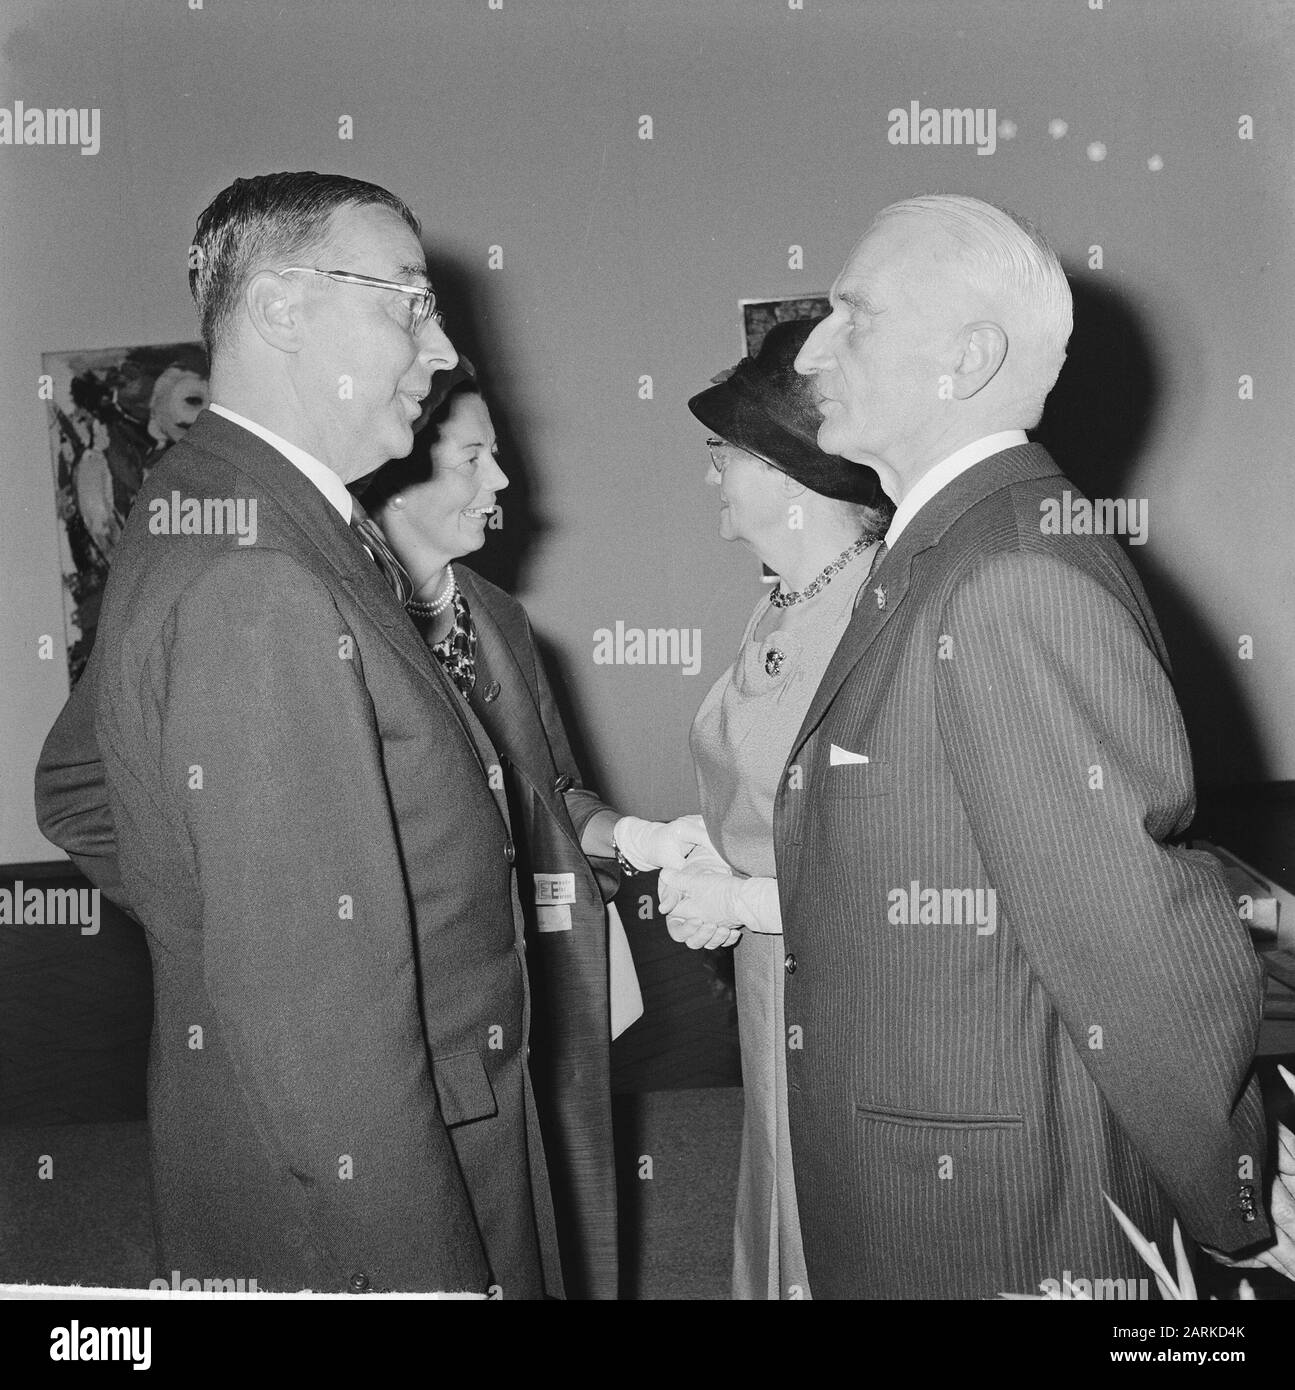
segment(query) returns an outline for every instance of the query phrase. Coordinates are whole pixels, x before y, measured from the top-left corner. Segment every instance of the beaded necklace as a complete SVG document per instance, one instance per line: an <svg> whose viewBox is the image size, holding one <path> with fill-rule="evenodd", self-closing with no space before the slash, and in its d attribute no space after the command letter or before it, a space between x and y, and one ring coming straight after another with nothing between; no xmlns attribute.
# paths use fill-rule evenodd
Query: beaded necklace
<svg viewBox="0 0 1295 1390"><path fill-rule="evenodd" d="M775 608L784 609L812 598L831 582L832 578L843 569L852 559L873 542L869 537L861 536L830 563L807 585L799 591L784 592L780 580L770 595L770 602Z"/></svg>

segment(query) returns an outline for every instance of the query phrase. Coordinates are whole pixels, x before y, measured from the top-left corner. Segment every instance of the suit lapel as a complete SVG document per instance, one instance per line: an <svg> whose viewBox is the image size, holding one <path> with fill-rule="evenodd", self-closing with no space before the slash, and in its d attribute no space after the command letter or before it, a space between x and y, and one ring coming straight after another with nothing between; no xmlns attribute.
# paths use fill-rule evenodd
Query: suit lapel
<svg viewBox="0 0 1295 1390"><path fill-rule="evenodd" d="M914 564L973 506L1002 489L1022 480L1061 474L1043 446L1028 444L1010 448L979 462L954 479L917 513L871 576L851 620L826 669L791 750L791 761L816 729L843 684L912 592Z"/></svg>
<svg viewBox="0 0 1295 1390"><path fill-rule="evenodd" d="M189 433L189 441L252 477L256 490L270 498L296 532L305 553L315 555L335 573L349 594L397 651L453 713L485 767L494 754L477 723L451 686L377 567L330 501L288 460L264 440L221 416L203 411Z"/></svg>
<svg viewBox="0 0 1295 1390"><path fill-rule="evenodd" d="M544 760L543 751L548 749L548 739L532 691L532 684L516 656L528 643L527 634L494 608L485 592L476 583L474 574L464 566L455 570L462 590L467 598L477 632L478 679L473 698L474 709L499 752L506 757L578 849L568 817L559 813L552 784L555 770L551 758ZM501 689L496 699L486 704L481 698L481 692L493 679Z"/></svg>

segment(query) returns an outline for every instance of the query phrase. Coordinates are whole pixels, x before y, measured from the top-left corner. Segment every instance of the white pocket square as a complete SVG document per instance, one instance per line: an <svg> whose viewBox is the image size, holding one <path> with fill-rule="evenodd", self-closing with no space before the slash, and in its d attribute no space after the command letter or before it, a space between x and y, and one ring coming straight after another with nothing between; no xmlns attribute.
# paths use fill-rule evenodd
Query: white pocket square
<svg viewBox="0 0 1295 1390"><path fill-rule="evenodd" d="M830 747L829 765L834 766L848 764L865 764L870 761L867 755L852 752L832 743Z"/></svg>

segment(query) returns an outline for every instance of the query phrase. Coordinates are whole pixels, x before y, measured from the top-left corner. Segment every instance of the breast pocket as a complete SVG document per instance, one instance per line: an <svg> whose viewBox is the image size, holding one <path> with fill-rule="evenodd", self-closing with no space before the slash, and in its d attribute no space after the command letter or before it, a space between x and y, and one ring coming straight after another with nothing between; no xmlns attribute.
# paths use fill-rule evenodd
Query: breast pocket
<svg viewBox="0 0 1295 1390"><path fill-rule="evenodd" d="M479 1053L474 1051L433 1058L433 1078L445 1124L450 1127L497 1115L497 1102L486 1070Z"/></svg>
<svg viewBox="0 0 1295 1390"><path fill-rule="evenodd" d="M845 799L875 797L889 795L893 790L893 764L887 761L871 761L864 763L843 763L824 767L820 785L821 796L831 799Z"/></svg>

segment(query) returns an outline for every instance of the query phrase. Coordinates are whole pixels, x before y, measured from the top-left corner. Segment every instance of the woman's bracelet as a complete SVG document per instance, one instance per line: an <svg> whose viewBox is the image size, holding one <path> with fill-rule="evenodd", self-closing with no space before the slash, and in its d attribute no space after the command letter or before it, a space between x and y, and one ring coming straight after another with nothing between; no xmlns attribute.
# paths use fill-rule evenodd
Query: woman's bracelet
<svg viewBox="0 0 1295 1390"><path fill-rule="evenodd" d="M614 825L611 832L611 840L617 864L624 874L632 877L644 871L639 869L628 860L621 850L617 842Z"/></svg>

